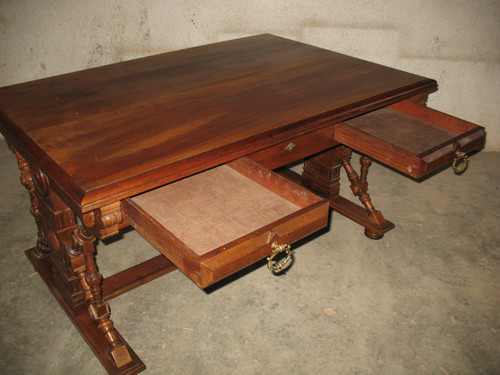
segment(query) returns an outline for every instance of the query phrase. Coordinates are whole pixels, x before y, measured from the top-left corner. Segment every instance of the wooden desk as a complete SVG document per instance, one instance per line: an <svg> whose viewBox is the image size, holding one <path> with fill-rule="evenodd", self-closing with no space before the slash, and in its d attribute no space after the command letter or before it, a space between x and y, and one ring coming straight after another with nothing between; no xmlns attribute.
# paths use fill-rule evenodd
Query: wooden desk
<svg viewBox="0 0 500 375"><path fill-rule="evenodd" d="M295 241L324 225L328 205L365 227L365 235L378 239L394 226L373 205L367 191L368 168L372 157L417 179L456 158L459 165L465 157L459 153L481 148L486 135L483 128L424 107L428 94L437 89L436 81L271 35L260 35L252 37L153 56L7 87L0 89L0 129L19 160L23 183L28 190L38 230L38 243L26 254L70 318L109 372L113 374L134 374L146 367L113 326L107 300L179 267L202 287L270 254L275 239ZM208 179L207 170L229 173L238 172L279 196L298 208L273 219L261 229L253 229L239 240L195 256L161 221L163 216L150 214L147 202L159 202L164 197L153 195L192 175ZM102 281L96 265L95 251L97 240L113 236L130 223L158 247L163 254ZM282 169L282 174L320 194L322 199L268 171L306 157L302 178ZM341 167L346 170L354 194L359 197L362 205L356 205L339 195L339 175ZM360 175L350 164L351 149L362 151ZM165 247L158 238L173 242ZM163 217L171 214L167 205ZM212 168L225 165L231 170Z"/></svg>

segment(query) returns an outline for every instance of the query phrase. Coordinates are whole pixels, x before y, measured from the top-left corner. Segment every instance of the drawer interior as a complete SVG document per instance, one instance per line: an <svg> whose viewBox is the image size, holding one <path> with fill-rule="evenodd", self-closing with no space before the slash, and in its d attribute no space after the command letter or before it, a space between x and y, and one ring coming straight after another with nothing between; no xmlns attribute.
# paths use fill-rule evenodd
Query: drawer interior
<svg viewBox="0 0 500 375"><path fill-rule="evenodd" d="M200 286L204 287L270 254L273 241L291 243L326 225L328 212L328 203L320 198L274 173L247 159L240 159L129 199L123 202L123 212L127 220L168 258Z"/></svg>
<svg viewBox="0 0 500 375"><path fill-rule="evenodd" d="M419 178L453 159L456 151L468 152L483 147L485 139L485 132L483 127L471 123L443 113L407 101L403 101L398 103L346 121L337 126L335 132L335 139L345 145L399 170L415 178Z"/></svg>

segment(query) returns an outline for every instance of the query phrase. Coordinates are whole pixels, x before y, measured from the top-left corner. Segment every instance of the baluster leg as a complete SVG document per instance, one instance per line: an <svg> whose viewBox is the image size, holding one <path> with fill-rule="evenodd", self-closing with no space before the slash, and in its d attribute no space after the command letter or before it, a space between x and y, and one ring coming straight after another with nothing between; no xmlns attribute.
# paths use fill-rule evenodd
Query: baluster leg
<svg viewBox="0 0 500 375"><path fill-rule="evenodd" d="M119 203L98 212L98 226L92 219L90 224L78 225L74 213L62 198L55 192L47 175L35 163L30 163L14 148L10 147L16 156L21 174L21 181L28 191L31 204L30 210L35 219L37 227L37 246L25 251L26 255L63 309L91 347L108 372L112 374L135 374L145 369L144 364L128 345L115 328L111 319L109 305L103 300L101 287L102 277L98 270L95 259L95 245L96 239L93 230L101 239L118 233L120 220ZM93 214L87 215L93 218Z"/></svg>
<svg viewBox="0 0 500 375"><path fill-rule="evenodd" d="M35 185L34 185L32 172L28 163L20 153L18 152L11 146L10 148L17 158L18 166L21 171L21 181L24 187L28 190L31 206L30 211L34 218L37 228L37 241L36 245L33 249L33 253L39 258L42 258L48 255L49 251L49 247L43 228L42 220L38 202L35 192Z"/></svg>
<svg viewBox="0 0 500 375"><path fill-rule="evenodd" d="M97 268L95 260L95 243L96 239L90 230L80 225L73 233L74 239L74 243L78 249L81 249L85 259L85 274L78 274L85 279L80 281L86 290L86 297L89 298L89 308L88 312L92 321L96 324L106 340L110 349L110 353L117 367L121 367L133 360L125 344L118 335L110 318L110 311L109 304L103 300L101 286L102 280L102 276Z"/></svg>

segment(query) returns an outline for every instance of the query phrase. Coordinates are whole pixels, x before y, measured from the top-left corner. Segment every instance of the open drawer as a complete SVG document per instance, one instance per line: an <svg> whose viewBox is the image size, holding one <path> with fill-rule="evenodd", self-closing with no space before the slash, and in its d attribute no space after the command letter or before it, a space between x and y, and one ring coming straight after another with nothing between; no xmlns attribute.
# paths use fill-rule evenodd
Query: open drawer
<svg viewBox="0 0 500 375"><path fill-rule="evenodd" d="M127 221L198 285L203 288L271 254L273 243L290 244L327 225L329 203L280 176L243 157L237 160L126 200L122 202L122 211Z"/></svg>
<svg viewBox="0 0 500 375"><path fill-rule="evenodd" d="M485 131L482 127L408 101L402 101L388 107L377 110L336 125L335 134L335 140L374 159L386 164L402 172L415 178L419 178L441 166L453 160L457 151L466 153L484 146L485 138Z"/></svg>

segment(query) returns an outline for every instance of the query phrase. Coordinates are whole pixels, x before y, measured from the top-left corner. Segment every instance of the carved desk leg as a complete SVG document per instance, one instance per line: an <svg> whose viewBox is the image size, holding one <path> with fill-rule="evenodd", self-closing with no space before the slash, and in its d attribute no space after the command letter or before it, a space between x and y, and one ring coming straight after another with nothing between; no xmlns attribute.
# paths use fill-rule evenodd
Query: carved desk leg
<svg viewBox="0 0 500 375"><path fill-rule="evenodd" d="M302 184L317 192L330 200L330 204L332 208L347 217L365 227L365 235L372 239L379 239L383 237L384 233L393 228L394 224L386 220L380 211L376 210L367 191L368 187L367 176L369 167L371 163L371 159L364 155L360 157L361 171L361 177L356 173L350 162L352 150L344 146L340 145L333 149L305 161L302 179ZM340 167L344 168L351 183L351 189L354 195L358 197L364 206L360 206L346 199L340 195Z"/></svg>
<svg viewBox="0 0 500 375"><path fill-rule="evenodd" d="M46 268L48 275L59 291L59 297L65 300L68 306L77 314L84 310L84 294L75 273L84 271L84 266L83 256L76 255L71 252L72 244L72 233L76 225L74 214L52 189L46 175L35 165L31 165L15 150L11 147L17 157L19 166L21 170L21 181L29 192L31 204L31 212L34 216L37 227L38 235L37 243L35 247L27 251L27 257L39 259L39 265Z"/></svg>
<svg viewBox="0 0 500 375"><path fill-rule="evenodd" d="M387 230L392 229L394 226L385 219L380 211L376 210L367 191L368 189L367 177L368 169L371 164L371 159L363 154L360 158L361 170L361 179L356 173L350 162L352 150L344 147L346 150L341 162L351 183L351 189L354 195L358 197L364 206L369 219L373 225L365 228L365 235L372 239L380 239Z"/></svg>
<svg viewBox="0 0 500 375"><path fill-rule="evenodd" d="M96 234L101 238L109 237L117 233L121 218L119 202L84 216L84 220L90 218L90 223L78 226L73 212L52 188L48 177L33 163L29 164L20 153L11 147L17 158L23 184L28 190L31 203L31 210L37 226L38 237L36 246L26 251L26 255L63 309L110 374L135 374L145 369L144 364L115 329L111 320L109 305L103 301L101 287L102 276L98 271L94 256L95 250Z"/></svg>
<svg viewBox="0 0 500 375"><path fill-rule="evenodd" d="M85 255L85 274L80 273L79 275L82 286L87 290L86 296L89 300L89 314L91 319L97 326L104 336L109 346L111 355L117 367L121 367L133 360L126 346L122 340L118 335L110 318L110 309L108 303L103 300L101 287L102 277L97 268L94 257L95 253L95 247L94 243L96 239L90 231L83 226L79 226L74 232L74 246Z"/></svg>
<svg viewBox="0 0 500 375"><path fill-rule="evenodd" d="M28 162L11 146L10 148L15 155L18 161L18 166L21 171L21 181L23 185L29 192L31 206L30 211L34 218L38 229L37 237L38 237L36 246L32 249L35 255L40 258L47 256L49 252L48 244L44 232L41 218L41 214L38 205L38 201L35 192L35 187L33 181L32 174Z"/></svg>

